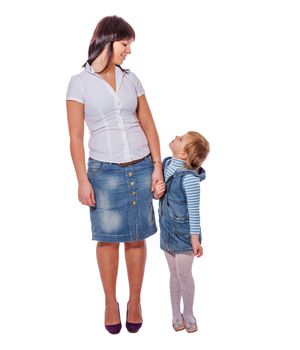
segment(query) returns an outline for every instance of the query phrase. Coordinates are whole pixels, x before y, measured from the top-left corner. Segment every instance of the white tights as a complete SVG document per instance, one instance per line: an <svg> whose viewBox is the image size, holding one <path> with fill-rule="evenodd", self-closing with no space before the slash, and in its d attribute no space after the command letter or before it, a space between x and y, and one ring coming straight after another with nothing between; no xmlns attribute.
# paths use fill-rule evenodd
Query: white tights
<svg viewBox="0 0 300 350"><path fill-rule="evenodd" d="M165 251L165 254L168 264L170 272L170 294L172 307L173 317L173 323L177 319L181 320L181 312L180 308L181 296L183 300L183 304L184 308L183 313L184 320L192 322L194 320L193 313L194 289L195 289L193 276L192 275L192 265L194 258L193 252L181 253L177 253L173 255Z"/></svg>

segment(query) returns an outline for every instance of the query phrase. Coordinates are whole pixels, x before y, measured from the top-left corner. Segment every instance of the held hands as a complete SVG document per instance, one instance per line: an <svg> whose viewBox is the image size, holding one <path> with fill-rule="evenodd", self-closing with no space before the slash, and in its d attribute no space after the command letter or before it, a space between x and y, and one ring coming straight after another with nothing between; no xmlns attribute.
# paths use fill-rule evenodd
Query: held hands
<svg viewBox="0 0 300 350"><path fill-rule="evenodd" d="M199 235L195 234L191 234L191 241L193 252L195 256L200 257L203 255L203 249L199 241Z"/></svg>
<svg viewBox="0 0 300 350"><path fill-rule="evenodd" d="M154 192L153 193L153 197L156 199L158 199L162 197L165 191L165 185L164 181L160 180L155 184Z"/></svg>

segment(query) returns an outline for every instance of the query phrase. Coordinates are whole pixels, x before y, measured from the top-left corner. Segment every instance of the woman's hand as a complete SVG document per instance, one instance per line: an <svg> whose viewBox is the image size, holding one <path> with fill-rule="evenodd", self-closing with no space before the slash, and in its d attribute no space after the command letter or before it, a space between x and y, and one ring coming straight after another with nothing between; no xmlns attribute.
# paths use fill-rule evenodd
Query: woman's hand
<svg viewBox="0 0 300 350"><path fill-rule="evenodd" d="M156 164L155 163L154 168L152 175L152 181L151 192L154 192L155 188L157 182L160 181L164 182L164 180L162 170L161 164Z"/></svg>
<svg viewBox="0 0 300 350"><path fill-rule="evenodd" d="M193 252L195 256L199 257L203 255L203 249L199 241L199 235L197 234L191 234L191 241Z"/></svg>
<svg viewBox="0 0 300 350"><path fill-rule="evenodd" d="M83 205L94 206L95 206L96 203L94 193L92 186L88 180L84 180L86 181L79 182L78 191L78 196L79 200Z"/></svg>

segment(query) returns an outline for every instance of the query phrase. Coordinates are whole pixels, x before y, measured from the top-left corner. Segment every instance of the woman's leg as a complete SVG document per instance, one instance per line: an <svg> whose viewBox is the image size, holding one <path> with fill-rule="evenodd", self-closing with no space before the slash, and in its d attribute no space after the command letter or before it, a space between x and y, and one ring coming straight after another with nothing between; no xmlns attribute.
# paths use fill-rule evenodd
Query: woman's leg
<svg viewBox="0 0 300 350"><path fill-rule="evenodd" d="M140 297L143 279L145 266L146 256L146 243L143 239L143 241L129 242L125 242L125 257L126 261L130 292L128 308L128 322L137 323L142 322L142 318L140 306Z"/></svg>
<svg viewBox="0 0 300 350"><path fill-rule="evenodd" d="M170 272L170 283L169 281L170 289L170 294L172 310L173 318L173 324L182 319L181 314L180 306L181 296L181 290L179 281L177 276L177 272L175 256L167 252L165 252L165 254L168 265Z"/></svg>
<svg viewBox="0 0 300 350"><path fill-rule="evenodd" d="M187 253L179 253L175 255L177 275L180 285L181 293L183 300L184 307L183 314L185 321L190 322L194 322L193 312L194 292L195 288L194 281L192 274L192 265L194 260L194 256L192 252Z"/></svg>
<svg viewBox="0 0 300 350"><path fill-rule="evenodd" d="M116 324L120 322L120 320L117 306L116 293L116 282L118 270L119 252L119 243L113 243L97 242L96 252L98 265L103 287L105 296L105 302L106 306L105 311L105 324L107 325Z"/></svg>

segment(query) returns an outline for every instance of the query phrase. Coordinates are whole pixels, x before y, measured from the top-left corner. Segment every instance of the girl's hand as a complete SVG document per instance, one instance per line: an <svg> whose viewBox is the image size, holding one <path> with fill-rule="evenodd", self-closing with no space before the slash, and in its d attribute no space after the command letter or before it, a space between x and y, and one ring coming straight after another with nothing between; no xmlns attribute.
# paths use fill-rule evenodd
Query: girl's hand
<svg viewBox="0 0 300 350"><path fill-rule="evenodd" d="M199 235L195 234L191 234L191 241L193 252L195 256L200 257L203 255L203 249L199 241Z"/></svg>
<svg viewBox="0 0 300 350"><path fill-rule="evenodd" d="M162 197L165 191L165 183L161 180L157 182L155 186L155 191L154 189L153 197L156 199L158 199Z"/></svg>
<svg viewBox="0 0 300 350"><path fill-rule="evenodd" d="M154 168L152 175L152 181L151 192L154 192L156 184L159 181L164 181L163 176L161 164L156 164L155 163Z"/></svg>
<svg viewBox="0 0 300 350"><path fill-rule="evenodd" d="M87 180L84 181L79 183L78 190L78 198L80 202L84 205L93 206L95 206L96 203L93 189L89 181Z"/></svg>

